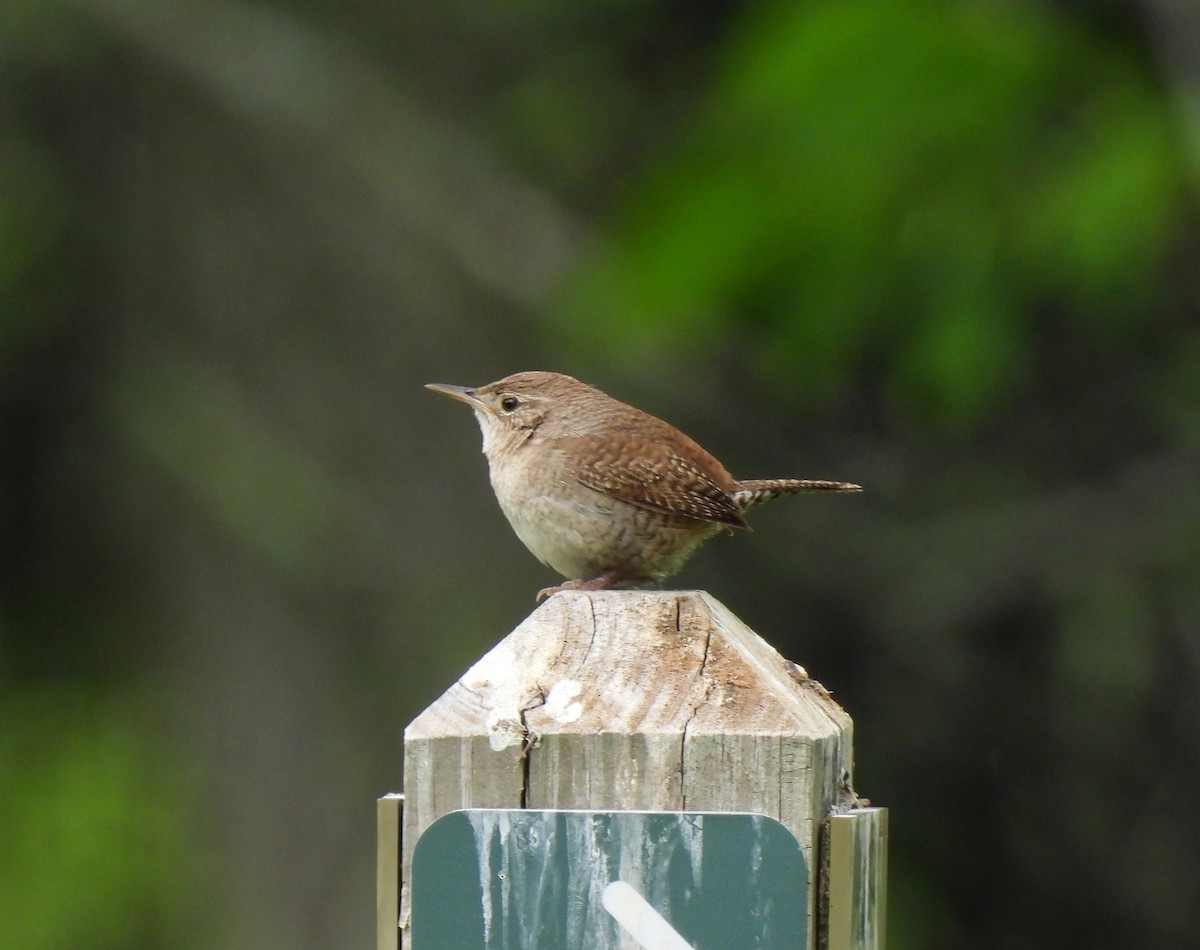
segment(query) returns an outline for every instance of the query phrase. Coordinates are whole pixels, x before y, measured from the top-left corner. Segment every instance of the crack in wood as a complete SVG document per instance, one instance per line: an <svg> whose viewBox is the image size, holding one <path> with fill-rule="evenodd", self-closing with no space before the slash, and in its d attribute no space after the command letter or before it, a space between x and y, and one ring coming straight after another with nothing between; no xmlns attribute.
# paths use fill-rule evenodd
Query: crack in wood
<svg viewBox="0 0 1200 950"><path fill-rule="evenodd" d="M546 692L539 686L537 690L536 700L524 706L519 709L519 721L524 735L520 757L521 769L521 785L518 798L518 807L525 810L528 806L528 797L531 781L532 753L538 742L539 736L528 724L527 713L546 704Z"/></svg>
<svg viewBox="0 0 1200 950"><path fill-rule="evenodd" d="M590 632L589 641L580 665L585 667L592 651L596 637L596 623L595 608L590 596L586 600L591 615Z"/></svg>
<svg viewBox="0 0 1200 950"><path fill-rule="evenodd" d="M710 654L712 639L712 629L710 628L706 633L703 655L699 675L704 678L707 674L707 667ZM706 683L706 689L704 699L706 703L712 688L712 683Z"/></svg>
<svg viewBox="0 0 1200 950"><path fill-rule="evenodd" d="M686 780L686 757L689 734L692 723L703 706L707 704L715 687L707 675L707 667L712 640L712 631L710 627L706 634L699 672L699 676L705 683L704 694L700 701L694 704L687 720L681 729L679 770L680 784L680 808L685 811L687 807ZM676 599L676 629L681 632L680 620L681 606L681 599Z"/></svg>

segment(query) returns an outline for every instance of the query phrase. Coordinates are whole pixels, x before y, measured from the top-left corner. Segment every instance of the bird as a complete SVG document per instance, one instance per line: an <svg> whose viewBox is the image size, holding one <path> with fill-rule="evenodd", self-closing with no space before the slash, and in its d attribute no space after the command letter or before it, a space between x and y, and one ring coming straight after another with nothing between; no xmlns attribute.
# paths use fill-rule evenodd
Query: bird
<svg viewBox="0 0 1200 950"><path fill-rule="evenodd" d="M679 429L570 376L553 372L526 370L479 387L429 383L425 388L471 406L480 427L492 487L502 510L519 539L544 564L568 579L538 592L537 601L560 591L589 591L654 587L676 574L702 543L718 533L747 528L746 511L784 494L815 492L859 492L859 484L823 479L735 479L717 459Z"/></svg>

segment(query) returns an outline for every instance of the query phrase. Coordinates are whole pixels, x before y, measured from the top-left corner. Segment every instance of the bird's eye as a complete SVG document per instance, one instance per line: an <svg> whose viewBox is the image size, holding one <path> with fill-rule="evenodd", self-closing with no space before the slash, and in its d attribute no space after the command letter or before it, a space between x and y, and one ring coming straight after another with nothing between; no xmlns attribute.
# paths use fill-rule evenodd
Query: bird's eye
<svg viewBox="0 0 1200 950"><path fill-rule="evenodd" d="M501 409L506 412L513 412L520 404L518 397L511 395L507 395L501 399L500 404Z"/></svg>

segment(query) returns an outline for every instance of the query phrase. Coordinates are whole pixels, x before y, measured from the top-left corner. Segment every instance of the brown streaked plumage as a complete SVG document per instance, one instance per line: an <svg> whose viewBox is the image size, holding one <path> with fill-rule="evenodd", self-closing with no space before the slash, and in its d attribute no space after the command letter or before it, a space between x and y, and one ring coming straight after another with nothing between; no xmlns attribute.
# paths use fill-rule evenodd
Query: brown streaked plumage
<svg viewBox="0 0 1200 950"><path fill-rule="evenodd" d="M747 527L744 514L749 508L784 494L823 491L860 491L860 486L846 482L805 479L736 480L712 455L678 429L569 376L546 372L522 372L478 388L431 384L427 388L471 405L480 424L492 485L504 513L522 542L543 562L571 580L540 592L539 597L562 590L642 587L656 583L677 572L700 543L722 530Z"/></svg>

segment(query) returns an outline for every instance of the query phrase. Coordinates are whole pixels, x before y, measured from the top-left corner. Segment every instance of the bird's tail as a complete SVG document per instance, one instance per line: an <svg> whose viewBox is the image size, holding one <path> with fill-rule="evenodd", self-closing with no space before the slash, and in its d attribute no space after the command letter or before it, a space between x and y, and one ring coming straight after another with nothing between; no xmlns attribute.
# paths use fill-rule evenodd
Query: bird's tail
<svg viewBox="0 0 1200 950"><path fill-rule="evenodd" d="M731 494L732 499L742 512L757 505L785 494L820 492L857 492L862 490L860 485L847 482L813 479L750 479L738 481L738 487Z"/></svg>

